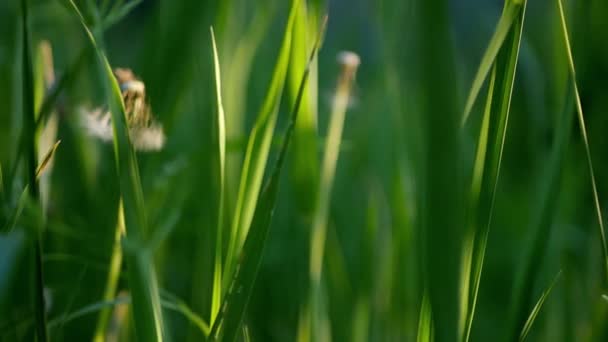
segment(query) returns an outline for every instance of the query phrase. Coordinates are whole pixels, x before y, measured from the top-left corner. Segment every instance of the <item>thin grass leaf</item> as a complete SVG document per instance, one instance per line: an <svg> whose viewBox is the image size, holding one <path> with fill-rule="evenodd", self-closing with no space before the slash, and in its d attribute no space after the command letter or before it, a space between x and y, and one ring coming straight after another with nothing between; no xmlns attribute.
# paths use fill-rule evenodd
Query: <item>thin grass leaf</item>
<svg viewBox="0 0 608 342"><path fill-rule="evenodd" d="M138 338L145 341L163 341L163 325L157 281L151 257L144 244L146 240L147 230L147 222L138 166L135 151L130 141L124 105L121 92L105 54L98 44L97 40L87 26L81 13L76 5L70 0L73 11L79 19L96 53L103 71L101 75L108 98L114 132L114 150L116 166L120 182L120 189L124 207L125 226L128 240L137 247L131 253L127 253L126 257L129 273L129 280L133 302L133 314Z"/></svg>
<svg viewBox="0 0 608 342"><path fill-rule="evenodd" d="M519 340L521 342L525 340L529 333L534 323L536 318L548 296L560 277L562 272L560 270L551 283L548 288L544 291L532 310L526 322L525 323L520 335Z"/></svg>
<svg viewBox="0 0 608 342"><path fill-rule="evenodd" d="M285 30L282 44L272 77L271 82L262 106L250 135L243 164L236 204L231 226L226 260L224 270L223 281L224 287L228 284L233 274L236 263L235 257L239 252L247 234L255 211L262 182L277 118L288 66L291 47L293 25L297 13L299 0L293 0Z"/></svg>
<svg viewBox="0 0 608 342"><path fill-rule="evenodd" d="M521 2L512 1L508 1L496 27L495 31L483 56L474 79L467 99L461 124L464 125L466 122L483 84L494 63L497 56L508 34L515 19L522 9Z"/></svg>
<svg viewBox="0 0 608 342"><path fill-rule="evenodd" d="M130 297L122 297L114 300L108 301L102 301L87 305L67 315L63 315L59 318L51 319L49 322L49 329L53 329L58 326L63 325L69 322L82 317L90 314L95 313L105 308L112 307L118 305L127 304L131 301Z"/></svg>
<svg viewBox="0 0 608 342"><path fill-rule="evenodd" d="M40 177L47 167L52 159L55 153L57 148L61 142L61 140L58 140L45 155L42 160L42 161L38 166L36 170L36 179L39 179Z"/></svg>
<svg viewBox="0 0 608 342"><path fill-rule="evenodd" d="M102 28L106 29L112 26L116 23L120 21L125 17L144 0L134 0L126 3L127 4L122 5L120 1L114 4L114 5L102 22Z"/></svg>
<svg viewBox="0 0 608 342"><path fill-rule="evenodd" d="M561 21L562 31L567 53L570 75L570 77L574 91L576 107L581 135L583 139L591 184L595 209L599 226L604 263L607 280L608 278L608 250L600 204L597 188L591 156L584 118L582 106L577 84L576 77L575 67L569 39L568 34L568 30L562 2L561 0L557 0Z"/></svg>
<svg viewBox="0 0 608 342"><path fill-rule="evenodd" d="M219 311L222 297L222 238L224 215L225 172L226 140L225 117L222 99L220 62L213 28L210 28L211 33L215 75L217 107L217 127L218 145L219 167L219 200L216 233L215 256L211 313L211 324L213 324L216 316Z"/></svg>
<svg viewBox="0 0 608 342"><path fill-rule="evenodd" d="M249 233L240 256L233 280L222 304L222 309L213 324L210 337L233 342L238 334L253 288L259 267L261 263L263 252L276 202L280 177L287 151L298 115L305 87L307 82L310 68L306 68L302 78L297 99L294 105L279 154L269 179L260 195ZM318 40L310 55L309 62L314 58L318 49Z"/></svg>
<svg viewBox="0 0 608 342"><path fill-rule="evenodd" d="M423 297L419 315L417 335L416 342L430 342L434 341L432 310L430 301L428 295L425 290Z"/></svg>

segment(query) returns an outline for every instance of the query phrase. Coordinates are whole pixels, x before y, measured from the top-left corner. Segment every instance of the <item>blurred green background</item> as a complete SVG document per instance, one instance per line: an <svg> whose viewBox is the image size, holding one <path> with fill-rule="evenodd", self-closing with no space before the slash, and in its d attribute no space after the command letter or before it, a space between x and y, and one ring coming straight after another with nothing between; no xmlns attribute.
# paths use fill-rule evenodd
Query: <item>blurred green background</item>
<svg viewBox="0 0 608 342"><path fill-rule="evenodd" d="M332 341L415 341L428 266L422 255L428 255L424 229L424 217L449 220L465 209L466 194L457 184L435 203L426 201L429 181L443 176L465 184L474 158L484 101L480 97L462 134L454 137L440 133L458 125L472 81L504 7L503 1L444 1L386 0L306 1L310 17L329 15L327 30L310 82L319 95L309 109L312 140L305 130L297 131L289 155L260 269L244 321L252 341L296 341L300 316L308 297L310 232L326 133L339 71L335 56L344 49L356 52L362 58L346 117L329 210L323 273L323 308L328 316ZM178 297L207 322L211 300L218 181L213 169L215 98L210 26L214 25L219 51L227 132L226 227L230 227L247 140L270 81L287 20L289 0L159 1L145 0L102 34L111 66L131 68L143 81L152 110L163 126L168 140L160 152L137 153L150 229L167 232L154 258L160 290ZM510 335L510 309L520 299L528 313L560 269L562 273L537 318L529 339L541 341L602 341L608 339L605 269L584 147L576 118L567 122L569 141L556 164L552 164L551 148L564 111L575 116L575 107L567 101L570 83L557 1L530 1L526 10L500 174L471 340L492 341ZM120 194L112 147L89 136L76 119L79 105L102 106L104 98L96 60L78 19L64 1L30 0L29 25L35 72L39 42L50 41L56 77L74 68L83 52L84 59L56 102L57 137L60 141L50 174L42 244L47 313L52 341L80 341L92 339L98 317L94 313L61 322L73 312L102 300L114 240ZM608 115L608 1L583 0L564 3L602 212L608 197ZM6 178L15 165L23 122L21 1L5 0L0 1L0 163L3 174L2 216L6 219L15 208L26 181L18 171L13 179ZM0 341L33 340L32 259L28 222L37 219L33 213L14 229L0 235ZM200 330L176 311L163 310L168 338L174 341L201 341ZM292 104L298 78L289 74L268 164L272 166ZM534 279L522 299L513 298L517 275L530 260ZM425 170L427 151L453 151L453 141L459 141L458 156L437 157L435 166ZM77 1L90 27L99 24L90 1ZM537 231L541 232L540 252L532 256L527 252ZM459 115L453 125L448 113L424 114L443 105ZM431 259L454 258L450 251L436 248ZM438 129L435 138L425 136L428 125ZM128 289L126 276L120 276L118 289ZM446 234L461 234L458 227L444 227ZM546 180L557 169L556 181L548 186ZM307 35L313 40L320 18ZM127 327L122 340L132 339Z"/></svg>

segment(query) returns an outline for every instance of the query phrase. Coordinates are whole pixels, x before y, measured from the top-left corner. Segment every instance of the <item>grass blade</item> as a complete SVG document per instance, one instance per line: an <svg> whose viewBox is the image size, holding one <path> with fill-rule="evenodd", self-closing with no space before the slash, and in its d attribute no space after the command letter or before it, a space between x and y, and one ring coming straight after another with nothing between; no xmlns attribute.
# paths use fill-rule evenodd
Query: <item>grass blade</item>
<svg viewBox="0 0 608 342"><path fill-rule="evenodd" d="M133 301L133 315L138 338L145 341L163 341L163 326L157 282L151 256L144 245L147 232L147 226L143 196L135 151L130 141L128 130L124 105L121 92L106 56L93 34L87 26L77 6L70 0L71 7L79 19L96 53L102 68L101 74L109 104L114 132L114 150L116 166L119 178L121 195L123 199L125 223L127 238L137 248L127 253L126 260L129 272L129 280Z"/></svg>
<svg viewBox="0 0 608 342"><path fill-rule="evenodd" d="M528 318L525 323L520 335L519 341L522 342L525 340L531 329L539 312L551 291L559 279L561 275L561 269L551 283L548 288L544 291L532 310Z"/></svg>
<svg viewBox="0 0 608 342"><path fill-rule="evenodd" d="M235 257L239 252L247 234L255 211L269 152L278 114L279 107L284 85L290 56L293 24L297 13L299 0L293 0L281 47L267 94L250 135L241 174L240 182L234 214L230 231L229 241L223 282L225 286L228 284L236 264Z"/></svg>
<svg viewBox="0 0 608 342"><path fill-rule="evenodd" d="M292 136L310 69L307 67L302 78L297 98L294 105L277 160L266 185L260 196L252 222L250 231L247 236L233 280L223 302L221 311L212 327L211 338L229 341L234 341L238 334L253 288L262 257L266 239L270 228L270 224L276 201L280 176L290 141ZM309 66L317 51L319 45L314 45L309 61Z"/></svg>
<svg viewBox="0 0 608 342"><path fill-rule="evenodd" d="M505 39L506 44L501 46L494 65L488 89L488 95L486 105L474 168L468 212L468 231L465 237L465 262L462 279L463 284L461 302L461 340L469 341L474 318L486 249L499 179L505 141L507 132L511 102L520 47L527 2L516 5L521 6ZM508 2L505 12L512 6L517 6L512 2ZM491 145L487 146L489 136L491 140Z"/></svg>
<svg viewBox="0 0 608 342"><path fill-rule="evenodd" d="M577 84L574 62L568 35L568 30L562 2L561 0L557 0L561 21L562 31L567 53L570 74L570 78L572 82L572 86L574 90L575 101L581 136L582 136L585 149L586 158L589 170L589 174L591 183L596 214L599 226L604 263L607 280L608 278L608 250L600 204L589 145L585 124L582 106Z"/></svg>
<svg viewBox="0 0 608 342"><path fill-rule="evenodd" d="M433 325L431 304L427 292L424 293L419 315L417 335L416 342L431 342L434 340L433 335Z"/></svg>
<svg viewBox="0 0 608 342"><path fill-rule="evenodd" d="M496 29L482 58L470 90L467 100L461 124L464 125L466 122L483 84L494 63L497 56L508 34L515 19L522 9L522 4L515 1L508 1L496 27Z"/></svg>
<svg viewBox="0 0 608 342"><path fill-rule="evenodd" d="M217 127L218 145L219 167L219 198L216 234L215 255L215 259L213 279L213 287L211 311L211 323L212 325L219 310L222 296L222 238L224 215L225 171L226 140L225 117L222 101L221 78L221 73L218 52L213 28L210 28L211 33L215 75L217 106Z"/></svg>

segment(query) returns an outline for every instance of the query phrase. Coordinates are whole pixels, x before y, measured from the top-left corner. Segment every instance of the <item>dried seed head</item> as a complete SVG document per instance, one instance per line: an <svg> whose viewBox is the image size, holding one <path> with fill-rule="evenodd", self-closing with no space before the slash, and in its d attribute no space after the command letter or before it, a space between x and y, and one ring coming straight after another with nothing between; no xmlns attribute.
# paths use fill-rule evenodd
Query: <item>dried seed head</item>
<svg viewBox="0 0 608 342"><path fill-rule="evenodd" d="M145 88L144 83L136 78L130 69L117 68L113 71L121 89L126 115L130 138L133 145L137 150L144 151L152 151L159 150L164 146L165 138L162 125L156 121L145 98ZM89 134L98 138L105 142L112 142L113 135L113 131L110 112L100 108L96 108L91 110L85 109L80 110L83 123Z"/></svg>
<svg viewBox="0 0 608 342"><path fill-rule="evenodd" d="M338 54L337 59L339 64L343 65L344 67L356 69L360 64L360 58L356 53L349 51L343 51Z"/></svg>

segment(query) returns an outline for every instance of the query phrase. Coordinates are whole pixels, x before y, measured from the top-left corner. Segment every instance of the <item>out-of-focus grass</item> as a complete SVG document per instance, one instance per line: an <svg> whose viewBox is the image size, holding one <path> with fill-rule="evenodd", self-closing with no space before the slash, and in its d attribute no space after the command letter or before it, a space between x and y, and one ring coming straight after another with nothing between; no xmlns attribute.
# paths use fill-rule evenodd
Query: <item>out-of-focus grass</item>
<svg viewBox="0 0 608 342"><path fill-rule="evenodd" d="M485 340L601 341L606 339L606 279L603 225L608 166L602 154L608 145L605 135L608 24L606 1L527 2L355 0L261 1L74 1L83 14L82 24L68 1L8 0L0 3L0 341L44 340L46 317L50 341L102 339L199 341L209 334L246 340L424 341ZM104 60L112 67L130 67L146 84L146 98L168 135L162 151L136 154L130 149L120 106L120 94ZM334 58L342 49L358 52L362 61L338 135L332 110L338 74ZM78 119L77 107L112 107L117 145L103 144L87 134ZM324 14L330 15L323 51L307 65ZM40 51L41 41L50 41L53 62ZM99 43L96 51L83 31L83 22ZM301 89L301 101L296 122L290 117ZM55 82L46 88L43 75L54 70ZM121 213L125 214L126 238L120 243ZM294 142L278 133L287 125ZM301 88L302 75L308 66L308 82ZM322 271L311 282L311 267ZM560 268L559 281L547 288ZM214 44L208 32L211 25L215 31Z"/></svg>

